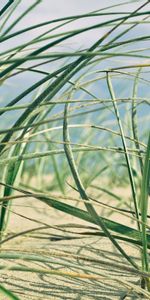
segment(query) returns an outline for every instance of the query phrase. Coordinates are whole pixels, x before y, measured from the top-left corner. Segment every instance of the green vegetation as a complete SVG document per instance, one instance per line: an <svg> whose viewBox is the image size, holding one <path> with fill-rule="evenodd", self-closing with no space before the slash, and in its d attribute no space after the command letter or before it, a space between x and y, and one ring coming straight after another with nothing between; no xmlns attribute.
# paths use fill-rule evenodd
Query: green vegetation
<svg viewBox="0 0 150 300"><path fill-rule="evenodd" d="M8 1L0 11L1 46L0 61L0 80L1 96L0 115L1 121L0 138L0 163L1 169L0 182L1 190L0 199L1 205L0 218L1 272L16 272L24 272L38 274L45 274L84 281L114 280L116 286L119 284L125 287L125 294L119 299L125 299L128 295L150 299L150 284L149 259L150 239L149 212L148 208L150 187L150 136L149 125L150 117L148 89L150 83L149 74L149 25L150 1L135 1L121 2L99 10L83 14L47 20L42 23L24 25L34 10L38 11L43 4L42 0L30 1L25 10L18 14L22 0ZM122 258L125 265L121 265L114 261L107 261L106 265L119 271L134 275L141 283L136 284L118 277L114 279L100 269L88 270L88 262L94 263L98 267L106 267L102 257L95 258L70 251L68 247L65 252L61 243L55 246L61 254L50 251L45 254L38 249L28 249L28 242L25 251L13 249L10 243L22 237L26 239L35 234L39 237L36 244L40 245L44 235L43 230L48 230L48 235L52 241L72 240L98 237L112 244L118 256ZM26 200L32 198L36 204L43 203L48 208L54 209L54 223L50 218L48 224L45 219L39 220L25 214ZM20 218L26 219L26 224L33 222L39 227L22 227L22 231L14 232L13 228L9 229L9 224L19 214L15 209L21 199L24 204ZM25 299L26 287L23 296L0 283L0 293L10 299ZM57 222L61 211L69 217L76 217L64 224ZM126 250L126 245L138 249L139 253L138 260ZM88 44L81 47L79 41L85 35ZM50 299L42 294L37 299ZM59 256L61 256L61 268L56 267L60 265ZM88 294L89 299L97 299ZM92 33L94 40L88 38ZM35 263L35 267L27 263ZM26 262L25 266L19 262ZM80 260L85 263L80 265ZM131 3L135 8L131 9ZM129 190L129 196L125 194ZM46 265L41 267L40 263ZM67 256L70 260L66 261Z"/></svg>

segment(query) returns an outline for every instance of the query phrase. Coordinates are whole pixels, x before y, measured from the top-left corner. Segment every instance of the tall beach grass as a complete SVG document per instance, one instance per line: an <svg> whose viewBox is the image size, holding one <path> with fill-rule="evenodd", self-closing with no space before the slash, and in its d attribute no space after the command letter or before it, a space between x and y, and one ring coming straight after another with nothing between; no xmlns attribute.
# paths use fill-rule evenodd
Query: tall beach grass
<svg viewBox="0 0 150 300"><path fill-rule="evenodd" d="M125 265L120 267L113 261L109 262L111 267L133 274L141 281L138 285L116 278L116 287L118 282L139 297L150 299L149 251L150 247L149 220L150 216L148 210L150 187L150 102L148 91L150 82L149 73L149 23L150 1L130 1L117 3L113 0L111 6L101 8L101 3L98 10L81 14L45 20L39 23L29 22L32 13L40 10L45 5L43 0L29 1L24 7L20 0L6 2L0 9L1 48L0 59L0 75L1 97L0 115L1 121L0 161L1 171L0 183L1 187L0 236L1 251L0 256L4 263L0 265L1 271L12 271L22 272L67 277L75 279L100 281L101 277L105 281L113 279L100 271L88 273L86 265L75 264L74 260L92 261L92 257L87 257L67 252L70 262L62 261L62 269L51 268L52 256L51 251L45 255L33 249L33 253L9 250L5 247L9 241L49 227L49 236L52 229L58 230L60 234L53 236L54 240L69 234L69 239L86 238L80 227L76 224L76 234L72 229L71 224L57 225L57 215L60 211L83 222L85 230L89 237L96 236L103 237L112 244L115 250L122 258ZM11 220L15 218L14 203L22 199L32 198L55 210L55 225L49 220L48 224L43 220L31 220L40 225L36 228L23 228L21 232L10 233L7 229ZM9 299L25 299L2 284L0 288L0 293ZM136 246L139 252L139 262L125 249L124 244ZM37 263L37 267L23 266L19 263L20 260ZM123 192L120 196L117 192L120 188L124 190L129 189L130 195L127 200ZM98 266L104 263L100 257L94 262ZM45 268L38 267L38 262L48 264ZM81 45L82 37L87 41L87 45ZM66 256L59 244L58 251L62 250L61 257ZM121 217L125 217L128 223L121 222ZM25 216L27 225L30 220L29 216ZM10 260L14 262L10 267ZM68 271L69 267L75 271ZM107 202L102 200L109 198Z"/></svg>

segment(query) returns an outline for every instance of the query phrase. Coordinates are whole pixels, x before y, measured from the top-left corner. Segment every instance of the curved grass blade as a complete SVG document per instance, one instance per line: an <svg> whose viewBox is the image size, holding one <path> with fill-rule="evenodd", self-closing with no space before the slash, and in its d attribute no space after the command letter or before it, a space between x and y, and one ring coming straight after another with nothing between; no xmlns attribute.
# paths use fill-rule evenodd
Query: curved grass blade
<svg viewBox="0 0 150 300"><path fill-rule="evenodd" d="M135 141L135 145L138 151L139 155L139 162L141 170L141 175L143 172L143 163L141 155L140 145L139 144L138 131L138 127L137 112L136 97L138 85L138 81L141 70L141 68L140 68L137 73L136 77L135 78L133 89L133 93L132 106L132 116L131 120L132 126L133 136Z"/></svg>
<svg viewBox="0 0 150 300"><path fill-rule="evenodd" d="M13 185L17 178L17 176L22 165L22 161L16 161L18 162L11 163L8 165L5 171L5 182L10 185ZM0 236L2 239L2 233L6 228L6 216L7 212L8 204L10 205L10 203L3 201L1 206L0 217ZM12 152L11 150L12 154L19 155L19 152L21 156L22 155L25 153L26 148L26 144L24 145L16 145L13 151ZM3 193L4 197L6 196L6 197L11 195L12 189L10 186L5 186Z"/></svg>
<svg viewBox="0 0 150 300"><path fill-rule="evenodd" d="M56 19L49 21L44 22L39 24L36 24L34 25L18 31L6 36L2 37L0 37L0 42L4 42L6 40L14 37L21 34L43 26L49 25L53 23L70 20L76 20L82 18L98 16L109 15L113 15L112 11L111 13L91 13L80 15L76 15L62 18ZM86 30L88 30L96 28L102 26L106 26L122 20L126 19L126 15L125 17L121 17L103 22L93 26L87 27L89 28L80 29L79 28L78 33L80 33ZM134 13L134 17L136 17L149 14L149 11L145 11L147 12L138 12ZM124 14L128 14L129 16L129 12L124 12ZM144 4L145 5L149 3ZM116 14L115 12L114 14Z"/></svg>
<svg viewBox="0 0 150 300"><path fill-rule="evenodd" d="M142 179L141 188L140 202L141 208L141 220L145 223L143 224L142 225L142 235L143 253L143 266L144 270L148 271L149 269L149 255L147 249L147 235L146 228L148 209L148 202L150 183L150 133L149 135L147 147L143 171L143 175ZM149 287L150 289L150 286Z"/></svg>
<svg viewBox="0 0 150 300"><path fill-rule="evenodd" d="M31 86L15 98L8 103L5 107L9 107L12 106L17 103L30 93L32 92L43 84L47 82L47 81L51 79L62 72L68 67L72 64L70 62L69 64L64 66L58 70L53 72L54 73L48 74L47 72L47 76L46 76L42 79ZM0 112L0 116L1 115L5 112Z"/></svg>
<svg viewBox="0 0 150 300"><path fill-rule="evenodd" d="M108 89L112 99L113 104L116 117L120 131L122 142L124 150L126 162L128 168L128 172L131 186L133 199L134 203L135 210L137 222L137 226L139 231L141 230L141 227L139 221L138 223L139 217L139 211L137 197L135 185L133 177L133 174L131 165L130 160L126 143L124 132L122 125L122 123L120 117L119 111L117 105L115 96L113 88L110 77L109 72L107 72L107 83Z"/></svg>
<svg viewBox="0 0 150 300"><path fill-rule="evenodd" d="M4 7L0 10L0 17L4 14L9 7L13 4L15 0L8 0Z"/></svg>
<svg viewBox="0 0 150 300"><path fill-rule="evenodd" d="M2 37L6 35L14 28L17 23L19 23L20 20L24 18L22 17L24 17L39 4L42 0L36 0L32 5L27 8L27 10L26 10L17 18L15 20L12 24L11 22L11 25L3 32Z"/></svg>
<svg viewBox="0 0 150 300"><path fill-rule="evenodd" d="M74 62L64 71L62 75L53 82L40 96L36 98L29 108L24 112L14 125L13 127L18 126L24 122L31 112L31 108L33 109L48 97L48 101L50 101L58 92L75 74L81 70L89 63L92 58L91 57L84 59L86 58L81 55L81 57L79 58ZM147 2L133 12L125 17L126 18L122 20L108 32L97 41L90 47L89 52L92 52L112 33L122 24L131 17L135 15L137 11L147 4ZM40 48L29 55L29 56L34 55L36 55L49 48L56 44L55 40L54 43L49 44ZM114 38L108 43L107 42L107 47L105 46L104 45L101 51L105 51L105 47L108 48L109 44L110 44L115 41L126 33L126 30ZM8 142L11 137L13 132L9 132L4 138L1 142ZM16 64L13 65L4 70L4 73L2 70L0 77L3 73L4 76L5 71L7 70L8 72L18 66L17 62ZM4 144L0 146L0 153L5 148ZM39 114L32 118L32 121L37 118L35 117ZM25 133L27 131L24 131L24 135Z"/></svg>
<svg viewBox="0 0 150 300"><path fill-rule="evenodd" d="M0 284L0 294L4 295L4 297L7 297L8 300L10 299L11 300L21 300L19 298L10 291L6 289L3 285ZM6 299L7 298L0 298L2 299Z"/></svg>
<svg viewBox="0 0 150 300"><path fill-rule="evenodd" d="M93 51L94 50L113 32L121 25L127 20L131 17L135 16L140 9L141 9L149 3L149 1L147 1L134 11L128 15L123 18L121 18L121 21L116 25L108 32L93 45L89 50L89 51ZM68 34L67 36L60 38L57 40L53 42L51 42L44 46L34 51L27 56L28 57L32 56L37 55L48 49L49 49L55 45L56 45L65 40L78 34L78 32L73 32L75 33ZM0 78L2 78L24 62L26 61L26 59L25 57L23 62L21 62L15 63L4 70L0 73ZM104 48L109 49L108 47L115 41L119 38L123 36L129 29L126 29L123 33L119 33L119 35L118 35L105 45ZM88 30L91 28L84 28L86 29L81 29L80 32L83 32ZM97 26L97 24L93 26L91 26L92 30L93 28L97 28L99 24ZM82 56L81 59L82 61Z"/></svg>
<svg viewBox="0 0 150 300"><path fill-rule="evenodd" d="M1 33L5 25L9 19L13 14L17 7L20 3L20 0L18 0L18 2L17 0L15 4L14 2L14 4L8 12L6 16L6 17L3 22L0 26L0 31Z"/></svg>
<svg viewBox="0 0 150 300"><path fill-rule="evenodd" d="M82 183L77 169L72 151L70 144L70 139L68 129L67 114L68 104L66 104L65 107L64 117L63 130L63 136L64 142L67 144L64 144L64 148L70 169L75 182L81 197L84 200L89 200ZM138 268L137 264L133 261L131 257L129 257L126 253L114 238L108 230L107 227L103 221L104 220L100 217L99 217L95 209L91 203L90 204L90 200L89 203L85 203L85 206L89 214L96 223L110 240L116 248L131 265L138 269Z"/></svg>
<svg viewBox="0 0 150 300"><path fill-rule="evenodd" d="M97 225L96 220L92 218L90 214L88 212L71 205L65 203L61 201L59 201L51 197L46 196L44 195L38 196L33 193L17 187L13 186L11 186L0 181L0 185L5 186L11 187L14 190L37 199L45 203L49 206L55 208L55 209L63 212L73 216L91 223ZM138 230L132 228L128 226L109 220L105 218L101 217L101 218L104 222L107 228L111 230L124 236L130 237L137 240L141 243L141 237L138 231ZM147 238L149 244L150 242L150 234L147 234Z"/></svg>

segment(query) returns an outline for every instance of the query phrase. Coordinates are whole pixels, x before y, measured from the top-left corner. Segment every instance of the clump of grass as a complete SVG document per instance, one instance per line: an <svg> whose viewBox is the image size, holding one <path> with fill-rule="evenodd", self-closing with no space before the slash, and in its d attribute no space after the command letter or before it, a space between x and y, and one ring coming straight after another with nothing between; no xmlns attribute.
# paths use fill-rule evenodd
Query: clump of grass
<svg viewBox="0 0 150 300"><path fill-rule="evenodd" d="M38 228L25 229L21 232L6 236L8 219L13 217L12 202L20 197L27 198L31 197L46 204L56 210L90 223L84 227L90 237L95 235L109 239L128 266L124 270L141 278L141 287L119 279L115 279L117 283L123 284L138 295L140 293L149 299L150 295L148 250L150 246L150 238L148 220L148 202L150 182L150 154L149 119L148 111L150 103L147 94L149 65L147 52L149 35L138 34L141 25L148 26L149 22L148 0L141 5L137 1L135 10L118 13L117 8L123 5L127 8L132 3L119 4L83 14L51 20L19 29L15 29L22 19L44 2L38 0L31 3L26 10L12 21L12 17L16 13L22 1L8 1L0 11L1 21L0 25L1 31L0 41L4 48L0 55L0 80L1 88L5 90L6 86L23 78L24 82L29 78L31 83L27 81L27 87L14 87L12 97L10 92L2 101L0 109L0 115L2 122L0 148L0 163L2 172L0 180L1 190L1 204L0 221L1 245L5 244L12 239L47 228L57 230L62 233L51 237L55 239L61 239L65 233L69 233L71 239L76 239L79 234L81 239L85 237L84 233L80 233L81 225L77 233L71 232L71 225L67 223L67 229L62 226L49 224L26 216L26 221L33 221L40 224ZM86 274L87 269L79 264L76 267L72 260L68 263L62 262L63 267L76 268L75 272L62 271L22 266L17 263L12 267L7 266L7 260L11 259L15 262L19 259L32 262L51 263L50 257L44 257L38 253L15 253L10 252L1 252L0 256L6 263L0 266L0 270L30 272L82 279L100 280L101 276L106 281L112 278L98 272ZM98 29L101 36L86 48L63 51L61 47L64 42L69 42L83 34L95 33ZM130 201L112 191L113 185L130 186L131 192ZM136 245L140 252L140 264L124 249L124 241L132 246ZM124 215L136 224L136 229L133 225L119 223L118 219L111 220L112 213ZM10 299L19 299L4 287L0 285L0 291ZM80 196L71 198L72 202L68 204L68 187ZM93 24L82 27L77 21L93 19ZM26 34L34 32L38 34L22 42L20 38ZM106 203L100 199L105 194L116 202ZM72 254L68 252L71 259L83 259ZM118 268L117 264L110 262L110 266ZM102 260L96 260L97 265L103 264ZM75 26L73 30L68 27L70 23ZM32 178L36 181L36 185L32 185ZM105 29L105 34L101 33L100 29ZM107 214L102 215L102 207ZM109 19L101 20L106 15ZM89 262L92 258L84 257ZM51 178L46 182L45 178L49 178L52 173ZM39 31L40 27L43 31L40 35ZM142 96L138 91L142 88ZM116 7L116 12L110 11ZM131 36L134 31L136 36Z"/></svg>

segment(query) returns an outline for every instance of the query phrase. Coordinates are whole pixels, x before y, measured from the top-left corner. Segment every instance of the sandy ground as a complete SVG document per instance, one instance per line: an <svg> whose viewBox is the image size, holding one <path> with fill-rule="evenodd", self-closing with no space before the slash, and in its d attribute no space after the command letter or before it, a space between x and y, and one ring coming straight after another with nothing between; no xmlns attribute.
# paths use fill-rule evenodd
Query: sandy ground
<svg viewBox="0 0 150 300"><path fill-rule="evenodd" d="M21 300L30 299L41 299L45 300L54 299L99 300L122 299L142 299L142 296L131 290L133 288L127 284L137 284L139 277L123 268L132 267L118 254L108 239L96 236L85 236L85 238L79 238L73 239L70 237L81 237L75 233L89 231L83 227L76 229L70 226L69 230L74 231L74 234L62 232L53 228L49 228L36 231L14 239L7 242L2 245L2 253L11 253L15 254L19 252L28 254L33 253L40 254L45 258L49 258L49 262L32 262L28 261L7 259L7 270L1 270L1 275L0 282L10 289L19 296ZM78 219L67 215L61 212L56 211L45 204L34 199L23 199L16 199L10 210L20 215L12 213L8 228L8 232L14 233L18 233L22 231L41 226L43 222L51 226L62 224L68 224L92 226L92 224L78 220ZM33 268L39 268L45 270L53 270L57 272L61 271L73 274L76 273L98 276L98 279L84 278L37 273L30 272L10 271L9 267L18 265ZM137 263L139 259L139 252L136 246L132 247L124 243L120 242L120 244L127 252L130 256L134 257ZM129 223L127 218L117 215L112 215L112 219L117 217L118 222ZM7 300L6 296L1 295L0 300ZM6 264L6 260L1 259L1 265ZM102 207L100 212L104 215L105 211ZM83 259L89 257L92 261L87 261ZM127 293L128 297L124 298ZM122 194L122 189L119 194ZM128 190L126 192L128 197ZM150 299L145 297L144 299Z"/></svg>

